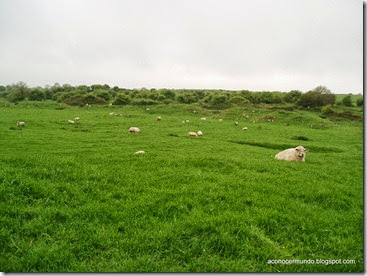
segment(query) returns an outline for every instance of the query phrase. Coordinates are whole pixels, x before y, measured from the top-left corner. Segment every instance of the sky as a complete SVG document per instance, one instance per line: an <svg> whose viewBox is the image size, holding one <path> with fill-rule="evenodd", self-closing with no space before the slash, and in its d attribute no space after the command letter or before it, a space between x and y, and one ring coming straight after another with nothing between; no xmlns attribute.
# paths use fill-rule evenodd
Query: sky
<svg viewBox="0 0 367 276"><path fill-rule="evenodd" d="M31 87L51 85L55 83L76 85L106 84L127 88L182 88L266 91L288 91L297 89L306 92L322 84L335 93L363 93L363 1L353 0L152 0L0 0L0 84L6 85L22 81Z"/></svg>

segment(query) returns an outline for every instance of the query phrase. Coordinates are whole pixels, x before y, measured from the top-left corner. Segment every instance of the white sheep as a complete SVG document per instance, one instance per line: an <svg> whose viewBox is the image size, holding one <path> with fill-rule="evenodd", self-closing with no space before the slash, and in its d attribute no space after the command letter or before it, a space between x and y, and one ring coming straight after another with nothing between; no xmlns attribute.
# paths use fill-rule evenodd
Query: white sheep
<svg viewBox="0 0 367 276"><path fill-rule="evenodd" d="M242 129L243 131L247 131L249 129L247 127L243 127Z"/></svg>
<svg viewBox="0 0 367 276"><path fill-rule="evenodd" d="M224 121L222 120L224 119L219 119L220 122Z"/></svg>
<svg viewBox="0 0 367 276"><path fill-rule="evenodd" d="M199 135L195 132L190 131L188 134L190 136L197 136Z"/></svg>
<svg viewBox="0 0 367 276"><path fill-rule="evenodd" d="M234 123L235 126L238 126L238 122L236 120Z"/></svg>
<svg viewBox="0 0 367 276"><path fill-rule="evenodd" d="M203 132L199 130L197 133L197 136L202 136L203 134Z"/></svg>
<svg viewBox="0 0 367 276"><path fill-rule="evenodd" d="M206 119L206 117L203 117L200 119L205 121Z"/></svg>
<svg viewBox="0 0 367 276"><path fill-rule="evenodd" d="M75 121L79 121L80 119L80 117L75 117L74 119Z"/></svg>
<svg viewBox="0 0 367 276"><path fill-rule="evenodd" d="M129 132L135 133L139 133L140 131L141 130L137 127L130 127L129 130Z"/></svg>
<svg viewBox="0 0 367 276"><path fill-rule="evenodd" d="M76 123L72 120L68 120L68 124L73 124Z"/></svg>
<svg viewBox="0 0 367 276"><path fill-rule="evenodd" d="M138 151L134 153L137 155L140 154L145 154L145 151L141 150Z"/></svg>
<svg viewBox="0 0 367 276"><path fill-rule="evenodd" d="M147 109L146 107L146 111L149 111L150 110L149 106Z"/></svg>
<svg viewBox="0 0 367 276"><path fill-rule="evenodd" d="M110 112L109 115L112 116L116 114L114 112Z"/></svg>
<svg viewBox="0 0 367 276"><path fill-rule="evenodd" d="M189 120L185 120L186 123L189 123Z"/></svg>
<svg viewBox="0 0 367 276"><path fill-rule="evenodd" d="M157 121L161 121L161 117L159 115L157 118Z"/></svg>
<svg viewBox="0 0 367 276"><path fill-rule="evenodd" d="M25 122L21 121L17 121L17 126L20 127L24 127L25 126Z"/></svg>
<svg viewBox="0 0 367 276"><path fill-rule="evenodd" d="M308 150L302 146L299 146L295 148L290 148L278 153L275 157L275 159L281 160L292 161L300 161L305 162L305 157L306 153Z"/></svg>

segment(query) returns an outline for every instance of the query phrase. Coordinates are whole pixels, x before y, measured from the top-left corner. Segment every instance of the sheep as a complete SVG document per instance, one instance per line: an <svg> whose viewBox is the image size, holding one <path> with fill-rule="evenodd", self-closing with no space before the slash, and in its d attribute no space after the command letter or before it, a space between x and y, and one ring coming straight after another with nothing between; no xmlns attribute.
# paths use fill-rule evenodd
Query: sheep
<svg viewBox="0 0 367 276"><path fill-rule="evenodd" d="M74 119L75 121L79 121L80 119L80 117L75 117Z"/></svg>
<svg viewBox="0 0 367 276"><path fill-rule="evenodd" d="M205 121L206 119L206 117L203 117L200 119Z"/></svg>
<svg viewBox="0 0 367 276"><path fill-rule="evenodd" d="M112 116L116 114L114 112L110 112L109 115Z"/></svg>
<svg viewBox="0 0 367 276"><path fill-rule="evenodd" d="M297 146L299 147L287 149L283 151L278 153L275 157L275 159L281 160L292 161L298 161L305 162L305 157L306 153L308 150L302 146Z"/></svg>
<svg viewBox="0 0 367 276"><path fill-rule="evenodd" d="M224 119L219 119L220 122L224 121L222 120Z"/></svg>
<svg viewBox="0 0 367 276"><path fill-rule="evenodd" d="M147 109L146 107L146 111L149 111L150 110L149 106Z"/></svg>
<svg viewBox="0 0 367 276"><path fill-rule="evenodd" d="M25 126L25 122L21 121L17 121L17 126L20 127L24 127Z"/></svg>
<svg viewBox="0 0 367 276"><path fill-rule="evenodd" d="M76 123L72 120L68 120L68 124L73 124Z"/></svg>
<svg viewBox="0 0 367 276"><path fill-rule="evenodd" d="M197 133L197 136L202 136L203 135L202 131L199 130Z"/></svg>
<svg viewBox="0 0 367 276"><path fill-rule="evenodd" d="M157 118L157 121L161 121L161 117L159 115Z"/></svg>
<svg viewBox="0 0 367 276"><path fill-rule="evenodd" d="M236 120L234 123L235 126L238 126L238 122Z"/></svg>
<svg viewBox="0 0 367 276"><path fill-rule="evenodd" d="M140 131L141 130L137 127L130 127L129 130L129 132L134 133L139 133Z"/></svg>
<svg viewBox="0 0 367 276"><path fill-rule="evenodd" d="M188 134L190 136L197 136L199 135L195 132L190 131Z"/></svg>
<svg viewBox="0 0 367 276"><path fill-rule="evenodd" d="M249 129L247 127L243 127L242 129L243 131L247 131Z"/></svg>
<svg viewBox="0 0 367 276"><path fill-rule="evenodd" d="M138 154L145 154L145 151L141 150L138 151L134 153L137 155Z"/></svg>
<svg viewBox="0 0 367 276"><path fill-rule="evenodd" d="M195 110L192 112L195 114L197 114L197 111Z"/></svg>
<svg viewBox="0 0 367 276"><path fill-rule="evenodd" d="M185 120L186 123L189 123L189 120Z"/></svg>

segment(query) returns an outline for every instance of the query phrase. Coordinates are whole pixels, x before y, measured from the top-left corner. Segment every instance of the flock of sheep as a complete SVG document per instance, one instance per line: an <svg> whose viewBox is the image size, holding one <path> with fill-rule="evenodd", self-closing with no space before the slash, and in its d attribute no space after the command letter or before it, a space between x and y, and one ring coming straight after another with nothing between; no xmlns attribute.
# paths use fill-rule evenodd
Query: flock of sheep
<svg viewBox="0 0 367 276"><path fill-rule="evenodd" d="M308 150L302 146L297 146L296 148L292 148L286 149L276 154L275 159L281 160L292 161L299 161L304 162L305 160L306 153ZM188 132L188 136L202 136L203 134L204 133L200 130L196 132L192 131ZM130 127L128 131L131 133L139 133L142 131L137 127ZM75 122L80 120L80 117L75 117L74 120L68 120L68 124L74 124ZM16 125L19 127L25 127L25 122L21 121L17 121ZM141 150L136 152L134 153L136 154L145 154L145 152ZM161 121L163 119L159 116L158 115L157 120L157 121ZM247 131L248 129L249 128L245 127L241 129L244 131ZM113 112L112 112L108 114L111 115L118 115ZM189 120L184 120L183 123L189 123ZM206 121L206 117L202 117L201 120ZM238 126L238 122L234 122L234 126ZM219 121L224 121L221 119L219 119ZM147 110L149 110L148 107Z"/></svg>

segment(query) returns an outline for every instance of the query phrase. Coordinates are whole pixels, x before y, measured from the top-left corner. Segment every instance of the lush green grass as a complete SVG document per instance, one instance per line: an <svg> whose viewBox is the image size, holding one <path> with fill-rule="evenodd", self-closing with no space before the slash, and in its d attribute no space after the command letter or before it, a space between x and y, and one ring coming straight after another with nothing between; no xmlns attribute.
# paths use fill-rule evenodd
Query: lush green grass
<svg viewBox="0 0 367 276"><path fill-rule="evenodd" d="M37 107L28 103L6 106L2 103L0 109L0 175L1 191L0 270L7 272L113 272L130 272L145 271L174 272L214 271L218 272L333 271L363 271L363 127L360 121L331 121L320 118L316 112L237 108L220 111L203 110L198 107L181 105L153 106L147 111L141 107L97 107L87 108L67 107L62 109L53 103L37 103ZM268 265L268 259L355 259L355 265ZM274 160L275 154L285 148L300 145L310 148L304 164ZM187 137L188 131L203 130L203 137ZM142 131L138 134L127 133L130 126L139 126ZM66 120L81 116L80 122L69 126ZM27 126L21 130L15 126L17 120L24 120ZM295 136L306 136L309 141L295 140ZM145 155L133 155L137 150L145 150ZM267 122L267 116L275 116L274 122ZM123 115L109 116L112 111ZM241 123L236 127L233 123L236 119ZM156 116L161 116L163 121L156 121ZM240 130L245 126L249 127L247 132ZM191 122L182 124L187 118Z"/></svg>

